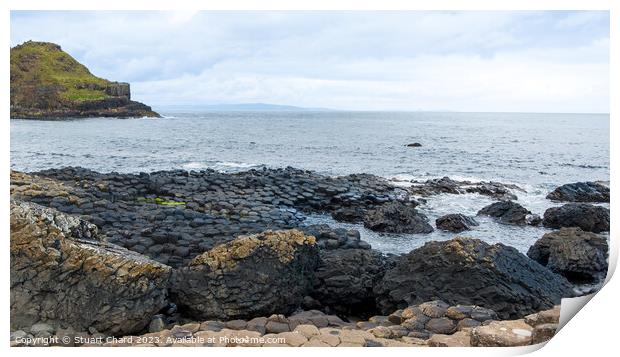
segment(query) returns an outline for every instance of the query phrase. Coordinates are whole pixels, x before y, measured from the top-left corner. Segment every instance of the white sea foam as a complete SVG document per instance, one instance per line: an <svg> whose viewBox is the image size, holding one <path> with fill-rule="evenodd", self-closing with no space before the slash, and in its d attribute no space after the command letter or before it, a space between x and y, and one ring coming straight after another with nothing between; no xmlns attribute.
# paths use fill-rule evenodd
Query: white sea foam
<svg viewBox="0 0 620 357"><path fill-rule="evenodd" d="M182 167L183 169L190 170L204 169L209 167L208 165L202 162L188 162L190 163L183 164Z"/></svg>
<svg viewBox="0 0 620 357"><path fill-rule="evenodd" d="M247 163L227 162L218 162L213 166L221 166L233 168L249 168L258 166L259 165L248 163Z"/></svg>

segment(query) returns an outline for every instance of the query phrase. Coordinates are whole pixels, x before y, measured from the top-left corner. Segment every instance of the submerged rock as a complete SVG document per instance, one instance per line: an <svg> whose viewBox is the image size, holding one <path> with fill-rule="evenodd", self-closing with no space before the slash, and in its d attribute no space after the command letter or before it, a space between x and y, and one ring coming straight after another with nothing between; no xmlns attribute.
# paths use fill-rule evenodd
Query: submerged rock
<svg viewBox="0 0 620 357"><path fill-rule="evenodd" d="M466 216L462 214L449 214L438 218L435 222L438 229L454 232L460 232L471 229L472 226L477 226L480 224L472 217Z"/></svg>
<svg viewBox="0 0 620 357"><path fill-rule="evenodd" d="M580 202L610 202L610 188L598 182L576 182L578 183L564 184L548 194L546 198L557 201Z"/></svg>
<svg viewBox="0 0 620 357"><path fill-rule="evenodd" d="M428 222L428 218L409 205L399 202L393 202L381 206L375 209L368 211L364 218L364 226L374 231L393 233L431 233L434 229Z"/></svg>
<svg viewBox="0 0 620 357"><path fill-rule="evenodd" d="M553 207L546 210L543 219L543 225L550 228L573 227L578 227L585 231L597 233L605 231L609 231L610 225L610 213L608 208L585 203L570 203L559 207Z"/></svg>
<svg viewBox="0 0 620 357"><path fill-rule="evenodd" d="M564 278L554 273L520 253L516 249L500 244L490 245L478 239L458 237L448 241L431 242L397 259L395 266L387 270L383 278L375 289L379 309L385 313L436 298L451 304L479 305L496 311L501 318L511 318L520 317L552 306L559 303L561 298L571 296L571 286Z"/></svg>
<svg viewBox="0 0 620 357"><path fill-rule="evenodd" d="M82 331L93 328L100 332L114 335L138 332L149 324L151 316L167 305L167 286L171 269L143 256L101 240L96 226L79 219L39 205L12 200L10 221L11 235L10 243L11 261L11 327L29 326L38 321L43 321L56 326L69 326Z"/></svg>
<svg viewBox="0 0 620 357"><path fill-rule="evenodd" d="M497 219L501 223L515 225L524 225L528 224L535 225L540 223L540 219L518 203L511 201L499 201L484 207L478 211L477 215L486 215Z"/></svg>
<svg viewBox="0 0 620 357"><path fill-rule="evenodd" d="M527 255L531 258L555 272L564 276L570 281L577 283L589 283L599 281L605 277L608 266L607 260L608 252L608 245L606 239L600 237L593 233L585 232L579 228L563 228L558 231L547 233L532 246L529 249Z"/></svg>
<svg viewBox="0 0 620 357"><path fill-rule="evenodd" d="M172 288L173 298L179 307L189 312L194 316L205 318L219 318L228 320L266 315L274 313L290 313L301 305L304 297L310 290L319 260L319 252L313 236L309 236L297 230L285 230L281 231L266 231L255 235L241 236L231 242L220 245L194 258L189 265L174 272Z"/></svg>

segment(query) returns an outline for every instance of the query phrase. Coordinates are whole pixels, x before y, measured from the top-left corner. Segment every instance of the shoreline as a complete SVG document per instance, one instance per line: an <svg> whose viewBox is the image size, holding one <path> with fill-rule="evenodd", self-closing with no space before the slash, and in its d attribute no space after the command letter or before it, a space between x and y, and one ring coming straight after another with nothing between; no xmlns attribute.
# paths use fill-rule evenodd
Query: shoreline
<svg viewBox="0 0 620 357"><path fill-rule="evenodd" d="M194 321L218 320L223 321L249 320L261 317L268 320L271 314L293 314L297 311L321 311L329 316L337 316L346 325L376 316L387 316L405 308L428 302L438 295L450 305L476 305L493 310L499 320L512 320L556 306L560 297L573 295L565 278L541 265L513 248L500 244L490 245L477 239L457 238L440 242L432 241L406 254L395 256L381 254L361 239L359 231L320 225L303 225L305 214L328 213L337 221L363 223L368 229L384 232L427 232L436 229L416 208L425 197L441 193L455 194L472 193L490 197L501 205L516 197L517 187L491 182L460 182L447 179L430 180L410 188L396 187L383 178L366 174L332 177L290 168L251 170L230 174L207 170L198 172L177 170L137 174L103 174L80 168L53 169L29 174L11 171L11 264L27 264L20 271L27 274L31 266L58 249L69 256L91 244L116 257L108 275L112 282L122 278L114 264L143 264L129 284L133 288L146 266L157 282L131 299L150 299L150 311L131 310L137 320L128 325L113 316L120 307L107 304L108 326L88 326L88 319L70 322L61 312L46 322L57 328L91 329L109 335L124 336L143 331L159 318L159 332ZM67 220L70 225L61 227L60 246L41 237L45 253L26 262L16 238L34 244L23 230L48 225L55 226ZM503 224L527 226L535 216L516 203L509 211L491 204L487 213ZM469 280L468 285L490 286L515 283L528 294L524 296L501 290L472 294L470 287L460 285L456 276L464 269ZM423 325L397 333L387 332L378 324L364 331L377 338L401 339L429 330ZM467 227L473 221L456 217L447 229L464 229L454 236L468 236ZM580 245L586 235L589 241L606 241L592 233L580 233L580 229L566 233ZM23 302L12 273L11 315L20 314L12 307ZM594 262L584 261L579 277L596 279ZM21 316L22 325L11 329L31 330L41 317ZM130 297L113 285L102 294L121 301ZM441 331L453 333L457 331L455 326L421 336L425 344ZM58 218L29 221L24 226L13 223L28 217L51 217ZM489 257L472 265L467 259L480 259L473 252L482 250ZM101 304L88 300L80 302L100 312ZM56 269L74 271L61 259ZM591 219L598 219L605 209L593 211ZM259 276L266 291L251 282ZM282 292L286 302L271 294L271 290ZM44 296L41 303L50 304L54 296ZM447 266L434 264L444 259L453 262ZM452 323L444 319L435 323L450 327ZM84 271L94 285L99 279ZM423 288L419 283L435 275ZM72 290L60 283L63 294ZM590 228L596 231L606 227L597 225ZM453 256L455 247L464 251ZM592 196L598 199L602 192L594 192Z"/></svg>

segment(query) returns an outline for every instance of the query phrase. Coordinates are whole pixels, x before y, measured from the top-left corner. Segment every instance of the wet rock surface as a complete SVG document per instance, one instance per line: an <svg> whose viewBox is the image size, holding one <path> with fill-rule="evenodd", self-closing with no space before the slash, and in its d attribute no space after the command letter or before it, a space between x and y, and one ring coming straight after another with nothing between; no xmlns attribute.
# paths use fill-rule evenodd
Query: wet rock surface
<svg viewBox="0 0 620 357"><path fill-rule="evenodd" d="M546 210L542 222L545 227L558 229L564 227L578 227L585 231L597 233L609 231L610 219L610 213L608 208L585 203L570 203L559 207L553 207Z"/></svg>
<svg viewBox="0 0 620 357"><path fill-rule="evenodd" d="M576 183L566 184L559 187L547 195L547 199L558 201L573 202L610 202L610 190L608 186L598 182L578 182Z"/></svg>
<svg viewBox="0 0 620 357"><path fill-rule="evenodd" d="M462 214L449 214L438 218L435 222L437 228L443 230L447 231L456 232L456 233L471 229L472 226L477 226L480 224L472 217L466 216Z"/></svg>
<svg viewBox="0 0 620 357"><path fill-rule="evenodd" d="M607 259L608 255L608 247L607 240L593 233L585 232L579 228L563 228L558 231L547 233L529 249L527 255L531 258L555 272L564 276L570 281L578 283L591 283L600 281L605 277L608 265Z"/></svg>
<svg viewBox="0 0 620 357"><path fill-rule="evenodd" d="M23 188L18 193L27 200L70 214L80 215L86 220L97 225L109 241L150 257L162 263L175 267L186 265L196 256L218 245L229 241L240 235L258 233L268 229L302 228L306 213L329 213L348 208L357 207L366 211L390 202L408 200L407 192L391 185L382 178L365 174L331 177L293 168L256 170L233 174L227 174L214 171L165 171L136 174L99 173L81 168L64 168L44 171L29 175L15 172L11 175L24 176L14 186L27 186L26 181L39 185L39 181L52 181L71 191L71 195L54 195L44 189L34 190ZM348 246L366 248L365 241L356 245L352 239ZM321 238L318 243L336 247L333 243Z"/></svg>
<svg viewBox="0 0 620 357"><path fill-rule="evenodd" d="M430 179L422 182L418 181L412 181L412 186L407 189L413 195L426 197L427 196L439 194L455 194L476 193L500 200L516 200L517 196L511 191L520 191L525 192L521 188L516 185L499 183L491 181L486 182L457 181L446 177L435 179Z"/></svg>
<svg viewBox="0 0 620 357"><path fill-rule="evenodd" d="M516 202L510 201L500 201L484 207L476 215L483 215L492 217L496 219L501 223L515 225L524 225L528 224L533 225L537 225L541 223L540 217L534 215L528 210Z"/></svg>
<svg viewBox="0 0 620 357"><path fill-rule="evenodd" d="M98 233L97 227L76 217L31 203L11 199L10 237L11 265L11 328L16 329L41 321L57 327L68 326L84 331L90 328L113 335L130 333L140 331L149 323L150 317L167 304L167 286L171 268L140 255L104 241Z"/></svg>
<svg viewBox="0 0 620 357"><path fill-rule="evenodd" d="M458 237L448 241L427 243L422 247L398 258L394 267L386 271L384 277L375 289L379 309L384 312L391 311L434 298L440 298L448 303L470 304L482 306L496 311L502 319L518 318L530 313L549 308L558 303L562 297L568 297L572 295L570 284L562 277L554 273L512 248L501 244L490 245L477 239Z"/></svg>
<svg viewBox="0 0 620 357"><path fill-rule="evenodd" d="M174 272L171 289L172 299L179 307L187 310L193 316L204 318L234 319L260 316L275 313L289 313L300 307L304 296L308 294L312 286L312 280L320 258L314 237L306 235L296 229L283 231L266 231L257 235L242 236L230 242L219 246L196 257L189 265Z"/></svg>
<svg viewBox="0 0 620 357"><path fill-rule="evenodd" d="M431 233L434 229L428 222L428 218L410 205L398 202L383 205L375 209L368 211L364 217L364 226L375 231L391 233Z"/></svg>

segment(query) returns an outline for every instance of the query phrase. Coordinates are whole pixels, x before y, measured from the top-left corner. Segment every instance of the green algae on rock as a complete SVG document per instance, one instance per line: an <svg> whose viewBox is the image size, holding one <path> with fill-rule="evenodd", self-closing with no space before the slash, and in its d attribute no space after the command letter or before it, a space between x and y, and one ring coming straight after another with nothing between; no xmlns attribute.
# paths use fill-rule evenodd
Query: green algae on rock
<svg viewBox="0 0 620 357"><path fill-rule="evenodd" d="M12 48L10 52L10 64L11 68L10 79L10 117L29 119L55 119L77 117L160 117L148 106L130 99L130 87L129 83L114 82L94 76L87 68L61 49L59 45L46 42L28 41Z"/></svg>

